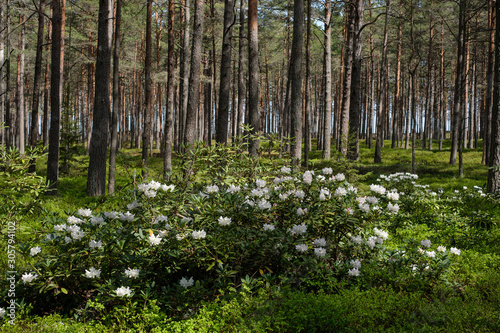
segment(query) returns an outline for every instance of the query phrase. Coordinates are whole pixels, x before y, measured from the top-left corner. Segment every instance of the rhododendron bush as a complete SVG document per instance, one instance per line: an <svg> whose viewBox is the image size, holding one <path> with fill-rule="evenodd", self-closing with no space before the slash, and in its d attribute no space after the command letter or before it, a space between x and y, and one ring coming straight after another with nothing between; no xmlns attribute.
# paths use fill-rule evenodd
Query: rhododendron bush
<svg viewBox="0 0 500 333"><path fill-rule="evenodd" d="M454 244L425 239L408 240L397 245L388 246L396 225L413 210L411 202L413 196L435 197L411 183L417 176L408 174L382 176L379 184L372 184L364 191L349 183L343 173L336 173L330 168L300 172L284 165L273 172L263 173L250 181L246 179L225 183L211 177L205 182L182 187L178 184L163 184L154 180L136 185L133 191L123 197L123 206L114 211L83 208L63 216L49 218L45 224L46 228L29 243L19 244L19 252L26 258L26 266L19 270L18 295L41 311L60 310L98 316L89 304L101 303L106 309L129 302L155 300L162 307L173 313L197 306L197 302L236 290L246 281L259 279L269 284L285 284L304 291L323 289L335 281L353 285L371 285L376 279L401 286L430 285L442 277L460 251Z"/></svg>

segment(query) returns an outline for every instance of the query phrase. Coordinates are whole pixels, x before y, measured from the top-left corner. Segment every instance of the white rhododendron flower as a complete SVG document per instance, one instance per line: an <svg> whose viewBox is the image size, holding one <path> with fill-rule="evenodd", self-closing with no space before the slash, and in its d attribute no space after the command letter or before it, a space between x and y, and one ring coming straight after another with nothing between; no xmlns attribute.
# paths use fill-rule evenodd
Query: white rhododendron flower
<svg viewBox="0 0 500 333"><path fill-rule="evenodd" d="M340 173L334 176L336 181L344 181L345 179L345 175L342 173Z"/></svg>
<svg viewBox="0 0 500 333"><path fill-rule="evenodd" d="M377 193L382 195L385 194L386 190L383 186L379 185L371 184L370 186L370 190Z"/></svg>
<svg viewBox="0 0 500 333"><path fill-rule="evenodd" d="M162 191L166 192L171 191L169 192L173 192L175 188L175 185L169 185L167 186L166 184L162 184L160 188Z"/></svg>
<svg viewBox="0 0 500 333"><path fill-rule="evenodd" d="M6 312L7 311L3 308L0 308L0 319L2 316L3 318Z"/></svg>
<svg viewBox="0 0 500 333"><path fill-rule="evenodd" d="M80 240L84 237L85 233L83 231L79 230L74 230L76 231L71 232L71 236L73 239L74 240Z"/></svg>
<svg viewBox="0 0 500 333"><path fill-rule="evenodd" d="M71 243L73 241L71 237L67 237L67 235L64 239L66 243L67 244Z"/></svg>
<svg viewBox="0 0 500 333"><path fill-rule="evenodd" d="M348 275L351 276L359 276L360 274L360 273L359 269L355 268L351 268L353 269L348 270Z"/></svg>
<svg viewBox="0 0 500 333"><path fill-rule="evenodd" d="M177 233L176 238L178 241L183 241L181 240L185 239L186 236L183 234L178 234Z"/></svg>
<svg viewBox="0 0 500 333"><path fill-rule="evenodd" d="M83 222L84 221L79 218L74 216L69 216L67 220L68 223L71 224L79 224Z"/></svg>
<svg viewBox="0 0 500 333"><path fill-rule="evenodd" d="M30 251L30 255L33 256L34 256L41 252L41 248L38 246L31 248Z"/></svg>
<svg viewBox="0 0 500 333"><path fill-rule="evenodd" d="M92 266L89 270L85 270L85 274L87 278L99 278L101 273L101 271L100 269L96 269L93 267Z"/></svg>
<svg viewBox="0 0 500 333"><path fill-rule="evenodd" d="M375 205L378 203L378 199L376 197L372 196L368 197L366 197L366 201L370 204Z"/></svg>
<svg viewBox="0 0 500 333"><path fill-rule="evenodd" d="M182 217L182 221L181 219L182 222L187 224L188 223L192 222L193 220L193 218L189 217Z"/></svg>
<svg viewBox="0 0 500 333"><path fill-rule="evenodd" d="M453 247L450 248L450 253L457 255L460 255L461 254L461 250L457 248Z"/></svg>
<svg viewBox="0 0 500 333"><path fill-rule="evenodd" d="M303 234L307 232L307 226L303 223L299 225L294 225L291 229L287 229L289 230L287 231L293 235L299 235Z"/></svg>
<svg viewBox="0 0 500 333"><path fill-rule="evenodd" d="M358 259L354 260L351 260L350 263L352 267L359 270L361 267L361 261Z"/></svg>
<svg viewBox="0 0 500 333"><path fill-rule="evenodd" d="M239 186L231 185L227 190L228 193L236 193L241 191L241 187Z"/></svg>
<svg viewBox="0 0 500 333"><path fill-rule="evenodd" d="M396 192L389 192L388 194L387 192L387 197L389 200L393 200L395 201L399 200L399 194Z"/></svg>
<svg viewBox="0 0 500 333"><path fill-rule="evenodd" d="M435 257L436 254L435 251L426 251L426 255L427 257L431 257L431 258Z"/></svg>
<svg viewBox="0 0 500 333"><path fill-rule="evenodd" d="M101 225L105 222L104 221L103 217L97 216L93 216L90 221L92 225Z"/></svg>
<svg viewBox="0 0 500 333"><path fill-rule="evenodd" d="M302 216L307 214L308 213L308 209L306 208L303 209L299 207L296 212L298 214L296 215Z"/></svg>
<svg viewBox="0 0 500 333"><path fill-rule="evenodd" d="M255 182L256 186L262 188L266 186L266 181L261 179L257 179Z"/></svg>
<svg viewBox="0 0 500 333"><path fill-rule="evenodd" d="M280 169L281 173L287 174L290 174L291 173L291 169L288 167L284 166Z"/></svg>
<svg viewBox="0 0 500 333"><path fill-rule="evenodd" d="M132 292L130 288L122 286L122 287L116 289L115 292L117 297L130 297Z"/></svg>
<svg viewBox="0 0 500 333"><path fill-rule="evenodd" d="M149 198L153 198L156 197L156 191L152 189L147 189L149 190L144 191L144 195Z"/></svg>
<svg viewBox="0 0 500 333"><path fill-rule="evenodd" d="M361 204L359 204L359 209L364 212L366 213L370 212L370 208L369 204L365 203Z"/></svg>
<svg viewBox="0 0 500 333"><path fill-rule="evenodd" d="M187 288L194 285L194 281L192 276L189 280L184 277L180 280L179 284L183 287L186 288Z"/></svg>
<svg viewBox="0 0 500 333"><path fill-rule="evenodd" d="M437 247L437 250L440 252L444 252L446 251L446 247L442 245L441 245Z"/></svg>
<svg viewBox="0 0 500 333"><path fill-rule="evenodd" d="M103 246L102 241L96 241L92 240L89 242L89 246L91 249L100 248Z"/></svg>
<svg viewBox="0 0 500 333"><path fill-rule="evenodd" d="M320 248L315 248L314 250L314 254L318 257L322 257L326 256L326 249L322 247L318 247Z"/></svg>
<svg viewBox="0 0 500 333"><path fill-rule="evenodd" d="M21 278L24 284L29 283L37 279L38 275L36 274L30 273L26 273L22 275Z"/></svg>
<svg viewBox="0 0 500 333"><path fill-rule="evenodd" d="M131 269L129 268L124 271L125 275L129 278L135 278L139 277L139 274L140 270L138 269Z"/></svg>
<svg viewBox="0 0 500 333"><path fill-rule="evenodd" d="M375 227L374 230L375 235L376 235L382 239L384 240L388 239L388 232L381 230Z"/></svg>
<svg viewBox="0 0 500 333"><path fill-rule="evenodd" d="M326 240L323 238L317 238L319 239L315 239L313 243L315 246L322 247L326 246Z"/></svg>
<svg viewBox="0 0 500 333"><path fill-rule="evenodd" d="M192 237L195 239L202 239L206 237L206 232L203 230L198 230L200 231L194 230L192 233Z"/></svg>
<svg viewBox="0 0 500 333"><path fill-rule="evenodd" d="M78 215L82 216L83 217L90 217L92 215L92 211L89 209L80 208L78 211Z"/></svg>
<svg viewBox="0 0 500 333"><path fill-rule="evenodd" d="M393 204L389 203L388 202L387 208L392 212L396 213L398 212L400 208L398 204L391 205Z"/></svg>
<svg viewBox="0 0 500 333"><path fill-rule="evenodd" d="M58 224L60 225L55 225L54 227L54 231L62 231L66 230L67 225L65 224Z"/></svg>
<svg viewBox="0 0 500 333"><path fill-rule="evenodd" d="M219 187L216 185L206 186L206 191L204 192L209 193L215 193L219 192Z"/></svg>
<svg viewBox="0 0 500 333"><path fill-rule="evenodd" d="M347 190L345 188L341 187L340 187L335 190L334 195L336 197L346 196L347 194Z"/></svg>
<svg viewBox="0 0 500 333"><path fill-rule="evenodd" d="M377 237L373 236L370 236L366 242L367 246L371 249L373 249L375 247L376 243Z"/></svg>
<svg viewBox="0 0 500 333"><path fill-rule="evenodd" d="M359 236L351 236L351 241L356 244L361 244L363 240L361 236L357 235Z"/></svg>
<svg viewBox="0 0 500 333"><path fill-rule="evenodd" d="M156 236L153 234L151 234L148 239L149 239L150 244L153 245L159 245L162 239L160 236Z"/></svg>
<svg viewBox="0 0 500 333"><path fill-rule="evenodd" d="M305 244L299 244L295 246L296 250L300 252L306 252L308 250L308 246Z"/></svg>
<svg viewBox="0 0 500 333"><path fill-rule="evenodd" d="M275 226L272 224L264 224L263 226L263 230L266 231L271 231L275 230Z"/></svg>
<svg viewBox="0 0 500 333"><path fill-rule="evenodd" d="M302 199L304 199L305 195L305 192L301 190L298 190L294 192L294 196L297 198Z"/></svg>
<svg viewBox="0 0 500 333"><path fill-rule="evenodd" d="M227 217L221 217L223 216L219 217L218 221L219 225L224 226L229 226L231 223L231 218Z"/></svg>
<svg viewBox="0 0 500 333"><path fill-rule="evenodd" d="M126 213L122 214L121 213L119 217L120 219L120 220L128 222L132 221L135 217L135 215L131 213L128 210Z"/></svg>
<svg viewBox="0 0 500 333"><path fill-rule="evenodd" d="M427 248L429 248L431 245L431 241L428 239L424 240L423 240L419 243L423 246Z"/></svg>
<svg viewBox="0 0 500 333"><path fill-rule="evenodd" d="M117 218L119 215L119 213L115 211L109 212L108 213L107 211L103 213L106 218L111 219Z"/></svg>
<svg viewBox="0 0 500 333"><path fill-rule="evenodd" d="M168 217L163 215L158 215L155 219L153 223L154 224L158 224L160 222L164 222L168 221Z"/></svg>
<svg viewBox="0 0 500 333"><path fill-rule="evenodd" d="M272 209L270 208L272 208L271 203L264 199L263 199L259 201L258 202L258 206L260 210Z"/></svg>
<svg viewBox="0 0 500 333"><path fill-rule="evenodd" d="M325 201L325 200L330 198L331 197L330 192L328 189L322 188L320 191L319 197L320 201Z"/></svg>
<svg viewBox="0 0 500 333"><path fill-rule="evenodd" d="M307 185L311 185L313 179L311 171L307 170L306 170L303 175L303 182Z"/></svg>
<svg viewBox="0 0 500 333"><path fill-rule="evenodd" d="M135 200L133 202L127 205L127 209L130 210L132 210L136 208L140 207L141 204L139 203Z"/></svg>
<svg viewBox="0 0 500 333"><path fill-rule="evenodd" d="M331 175L333 172L332 168L326 167L328 168L323 168L322 171L323 174L326 175Z"/></svg>

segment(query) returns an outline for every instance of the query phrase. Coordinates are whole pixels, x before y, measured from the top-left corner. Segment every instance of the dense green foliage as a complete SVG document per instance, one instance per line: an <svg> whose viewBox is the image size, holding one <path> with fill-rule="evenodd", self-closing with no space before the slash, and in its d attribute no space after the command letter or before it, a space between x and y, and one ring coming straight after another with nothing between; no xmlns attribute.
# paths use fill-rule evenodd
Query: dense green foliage
<svg viewBox="0 0 500 333"><path fill-rule="evenodd" d="M122 153L118 193L112 197L86 198L79 163L84 157L74 158L71 178L64 179L60 199L38 197L39 203L31 210L20 209L17 214L17 244L16 326L11 326L4 317L3 331L70 332L128 331L133 332L222 332L270 332L445 331L493 332L498 330L499 316L500 254L499 201L481 192L480 181L466 180L460 188L448 190L442 182L428 186L414 175L400 173L387 176L360 174L367 166L346 161L330 162L315 160L314 173L283 167L287 160L274 158L254 160L229 148L199 146L192 164L176 163L176 170L166 185L150 180L144 183L134 170L140 163L133 150ZM420 154L419 171L438 161L429 161L425 154ZM150 178L160 174L153 157ZM22 281L22 274L37 274L35 279ZM2 285L2 300L7 301L7 285ZM478 152L470 151L466 160L473 161ZM386 165L403 172L404 164ZM26 182L26 189L39 186ZM193 170L187 179L185 169ZM357 179L355 187L347 182ZM397 157L403 160L405 150Z"/></svg>

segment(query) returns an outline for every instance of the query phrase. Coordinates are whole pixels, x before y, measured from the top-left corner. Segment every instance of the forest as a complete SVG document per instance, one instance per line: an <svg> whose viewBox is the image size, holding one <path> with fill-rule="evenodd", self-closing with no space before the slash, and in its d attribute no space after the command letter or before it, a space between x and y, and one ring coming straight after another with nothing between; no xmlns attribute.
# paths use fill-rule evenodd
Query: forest
<svg viewBox="0 0 500 333"><path fill-rule="evenodd" d="M22 155L27 147L48 146L47 180L56 194L62 150L79 143L84 145L90 158L87 191L90 196L106 193L106 160L109 154L109 192L113 193L116 153L121 147L141 148L144 169L154 149L160 150L164 161L164 178L172 173L172 155L199 141L227 144L244 133L242 124L249 125L250 134L276 135L296 162L307 164L313 138L324 159L330 159L332 147L351 159L358 160L360 139L374 150L374 163L382 162L381 148L388 139L392 148L422 147L431 150L441 150L443 140L451 139L449 164L458 164L462 175L461 151L484 142L482 163L491 167L498 164L498 114L494 98L495 60L495 2L479 0L293 1L208 1L111 1L54 1L48 4L44 1L2 1L0 45L1 79L0 117L4 125L0 133L2 145L17 148ZM493 167L488 187L491 192L498 188L498 173ZM255 157L259 146L258 140L250 140L247 151Z"/></svg>
<svg viewBox="0 0 500 333"><path fill-rule="evenodd" d="M0 332L22 332L180 332L500 332L500 19L500 1L486 0L258 0L168 0L1 0L0 13Z"/></svg>

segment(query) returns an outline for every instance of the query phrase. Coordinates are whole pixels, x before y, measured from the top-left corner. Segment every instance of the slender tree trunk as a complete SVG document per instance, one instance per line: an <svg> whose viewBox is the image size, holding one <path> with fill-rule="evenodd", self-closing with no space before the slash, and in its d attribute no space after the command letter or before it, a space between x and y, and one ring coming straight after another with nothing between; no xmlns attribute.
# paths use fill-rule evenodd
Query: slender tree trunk
<svg viewBox="0 0 500 333"><path fill-rule="evenodd" d="M392 139L391 148L397 148L398 135L399 129L397 124L400 117L402 117L402 112L401 89L401 58L402 28L402 20L400 17L398 25L397 50L396 55L396 70L395 89L393 113Z"/></svg>
<svg viewBox="0 0 500 333"><path fill-rule="evenodd" d="M330 126L331 122L332 106L332 79L331 58L332 54L331 49L331 0L325 0L325 26L324 49L323 69L324 95L323 101L324 105L324 126L322 130L324 139L323 144L323 159L330 159L331 155L331 136L330 134L331 130Z"/></svg>
<svg viewBox="0 0 500 333"><path fill-rule="evenodd" d="M349 123L350 99L352 78L352 65L354 48L353 41L353 37L354 23L353 19L355 7L351 1L346 4L346 19L344 51L344 61L342 89L342 97L340 117L340 134L338 138L338 145L339 149L344 156L347 154L348 133Z"/></svg>
<svg viewBox="0 0 500 333"><path fill-rule="evenodd" d="M47 180L49 187L47 194L53 195L57 195L59 167L60 128L60 120L63 85L64 49L65 12L66 0L54 0L52 3L52 37L51 60L51 85L50 89L51 105L51 116L49 138L49 148L47 166Z"/></svg>
<svg viewBox="0 0 500 333"><path fill-rule="evenodd" d="M190 0L181 0L180 22L182 29L181 47L180 64L180 74L179 93L180 97L179 110L179 137L178 141L180 142L184 140L186 124L186 113L188 100L189 65L189 46L190 34L189 30L190 14Z"/></svg>
<svg viewBox="0 0 500 333"><path fill-rule="evenodd" d="M186 123L184 139L184 143L190 146L194 144L195 140L196 126L196 122L199 100L199 89L200 75L201 55L204 19L204 0L195 0L194 24L193 31L193 37L191 55L191 61L189 81L188 87L189 91L189 95L186 112Z"/></svg>
<svg viewBox="0 0 500 333"><path fill-rule="evenodd" d="M231 79L232 38L232 28L234 24L234 0L224 0L224 22L223 33L222 50L220 70L220 83L219 100L218 119L216 133L216 140L218 143L227 144L228 128L228 120L230 101Z"/></svg>
<svg viewBox="0 0 500 333"><path fill-rule="evenodd" d="M13 143L12 142L12 128L10 110L11 103L10 86L10 71L11 57L10 34L11 33L10 26L10 7L8 4L6 7L5 32L5 46L6 49L5 70L5 125L4 123L5 129L4 133L5 135L5 141L6 147L11 147Z"/></svg>
<svg viewBox="0 0 500 333"><path fill-rule="evenodd" d="M19 21L21 25L20 32L19 49L17 75L17 141L17 146L21 155L25 155L25 123L24 82L24 77L25 57L24 53L26 40L25 35L25 30L24 15L19 15Z"/></svg>
<svg viewBox="0 0 500 333"><path fill-rule="evenodd" d="M40 0L38 20L37 47L36 53L33 86L32 116L30 136L30 144L34 149L36 146L39 134L39 103L41 79L42 67L43 46L44 26L45 0ZM29 172L36 172L36 160L30 161Z"/></svg>
<svg viewBox="0 0 500 333"><path fill-rule="evenodd" d="M310 120L311 98L311 94L312 94L310 82L311 78L310 49L311 25L311 0L307 0L307 15L306 38L306 66L305 89L305 136L304 134L305 140L304 145L305 149L304 154L304 161L306 168L308 167L309 159L311 128ZM266 70L266 77L268 74ZM269 83L266 85L269 86Z"/></svg>
<svg viewBox="0 0 500 333"><path fill-rule="evenodd" d="M356 0L353 21L354 19L353 30L353 51L352 74L349 114L349 158L352 160L359 160L359 139L360 119L362 111L361 78L362 71L361 46L361 27L363 24L363 20L364 4L363 0ZM389 2L388 0L387 6L389 6Z"/></svg>
<svg viewBox="0 0 500 333"><path fill-rule="evenodd" d="M237 115L238 113L237 122L237 136L241 138L242 132L242 125L244 117L244 102L246 94L245 91L244 63L244 47L245 33L244 29L245 13L245 0L240 0L239 23L239 39L238 54L239 52L238 61L238 107Z"/></svg>
<svg viewBox="0 0 500 333"><path fill-rule="evenodd" d="M110 156L109 167L108 190L108 194L113 194L115 190L115 180L116 160L116 156L118 152L118 116L120 112L120 93L119 70L119 62L121 29L121 0L116 0L116 7L114 37L113 60L113 90L112 94L113 104L111 124L111 135ZM122 134L124 130L122 126L121 129Z"/></svg>
<svg viewBox="0 0 500 333"><path fill-rule="evenodd" d="M492 137L492 126L493 98L494 61L495 49L495 25L497 20L495 13L495 0L489 0L488 26L489 28L489 38L487 62L486 77L486 92L485 109L483 113L482 123L483 141L483 150L482 163L486 165L490 165L490 154L492 150L490 144L493 142Z"/></svg>
<svg viewBox="0 0 500 333"><path fill-rule="evenodd" d="M152 82L151 75L152 53L152 0L147 0L146 12L147 12L146 16L145 55L145 65L144 69L145 75L145 89L144 112L144 123L142 143L143 147L142 148L143 176L146 180L148 176L149 153L152 128L151 129L152 115Z"/></svg>
<svg viewBox="0 0 500 333"><path fill-rule="evenodd" d="M5 29L5 13L6 1L2 1L0 4L0 122L4 122L5 108L5 100L3 96L5 92L5 68L4 70L5 62L5 39L4 41L5 35L4 33ZM5 131L4 126L0 126L0 143L2 146L5 145Z"/></svg>
<svg viewBox="0 0 500 333"><path fill-rule="evenodd" d="M488 177L487 188L488 192L499 194L500 192L500 119L499 115L500 101L500 19L500 1L496 1L495 8L497 20L496 19L495 40L495 53L494 76L494 86L492 116L491 148L490 155Z"/></svg>
<svg viewBox="0 0 500 333"><path fill-rule="evenodd" d="M252 128L251 134L256 135L258 131L259 123L259 107L258 103L259 95L259 75L258 52L258 0L249 0L248 9L248 41L249 57L248 55L249 69L248 96L247 110L249 118L249 123ZM249 152L252 157L258 157L259 140L251 140L249 144Z"/></svg>
<svg viewBox="0 0 500 333"><path fill-rule="evenodd" d="M110 93L109 89L110 85L111 57L112 31L113 0L99 0L98 33L98 42L96 64L96 82L94 112L92 134L89 153L90 157L89 164L87 184L87 196L98 196L106 194L106 171L107 149L110 109Z"/></svg>

